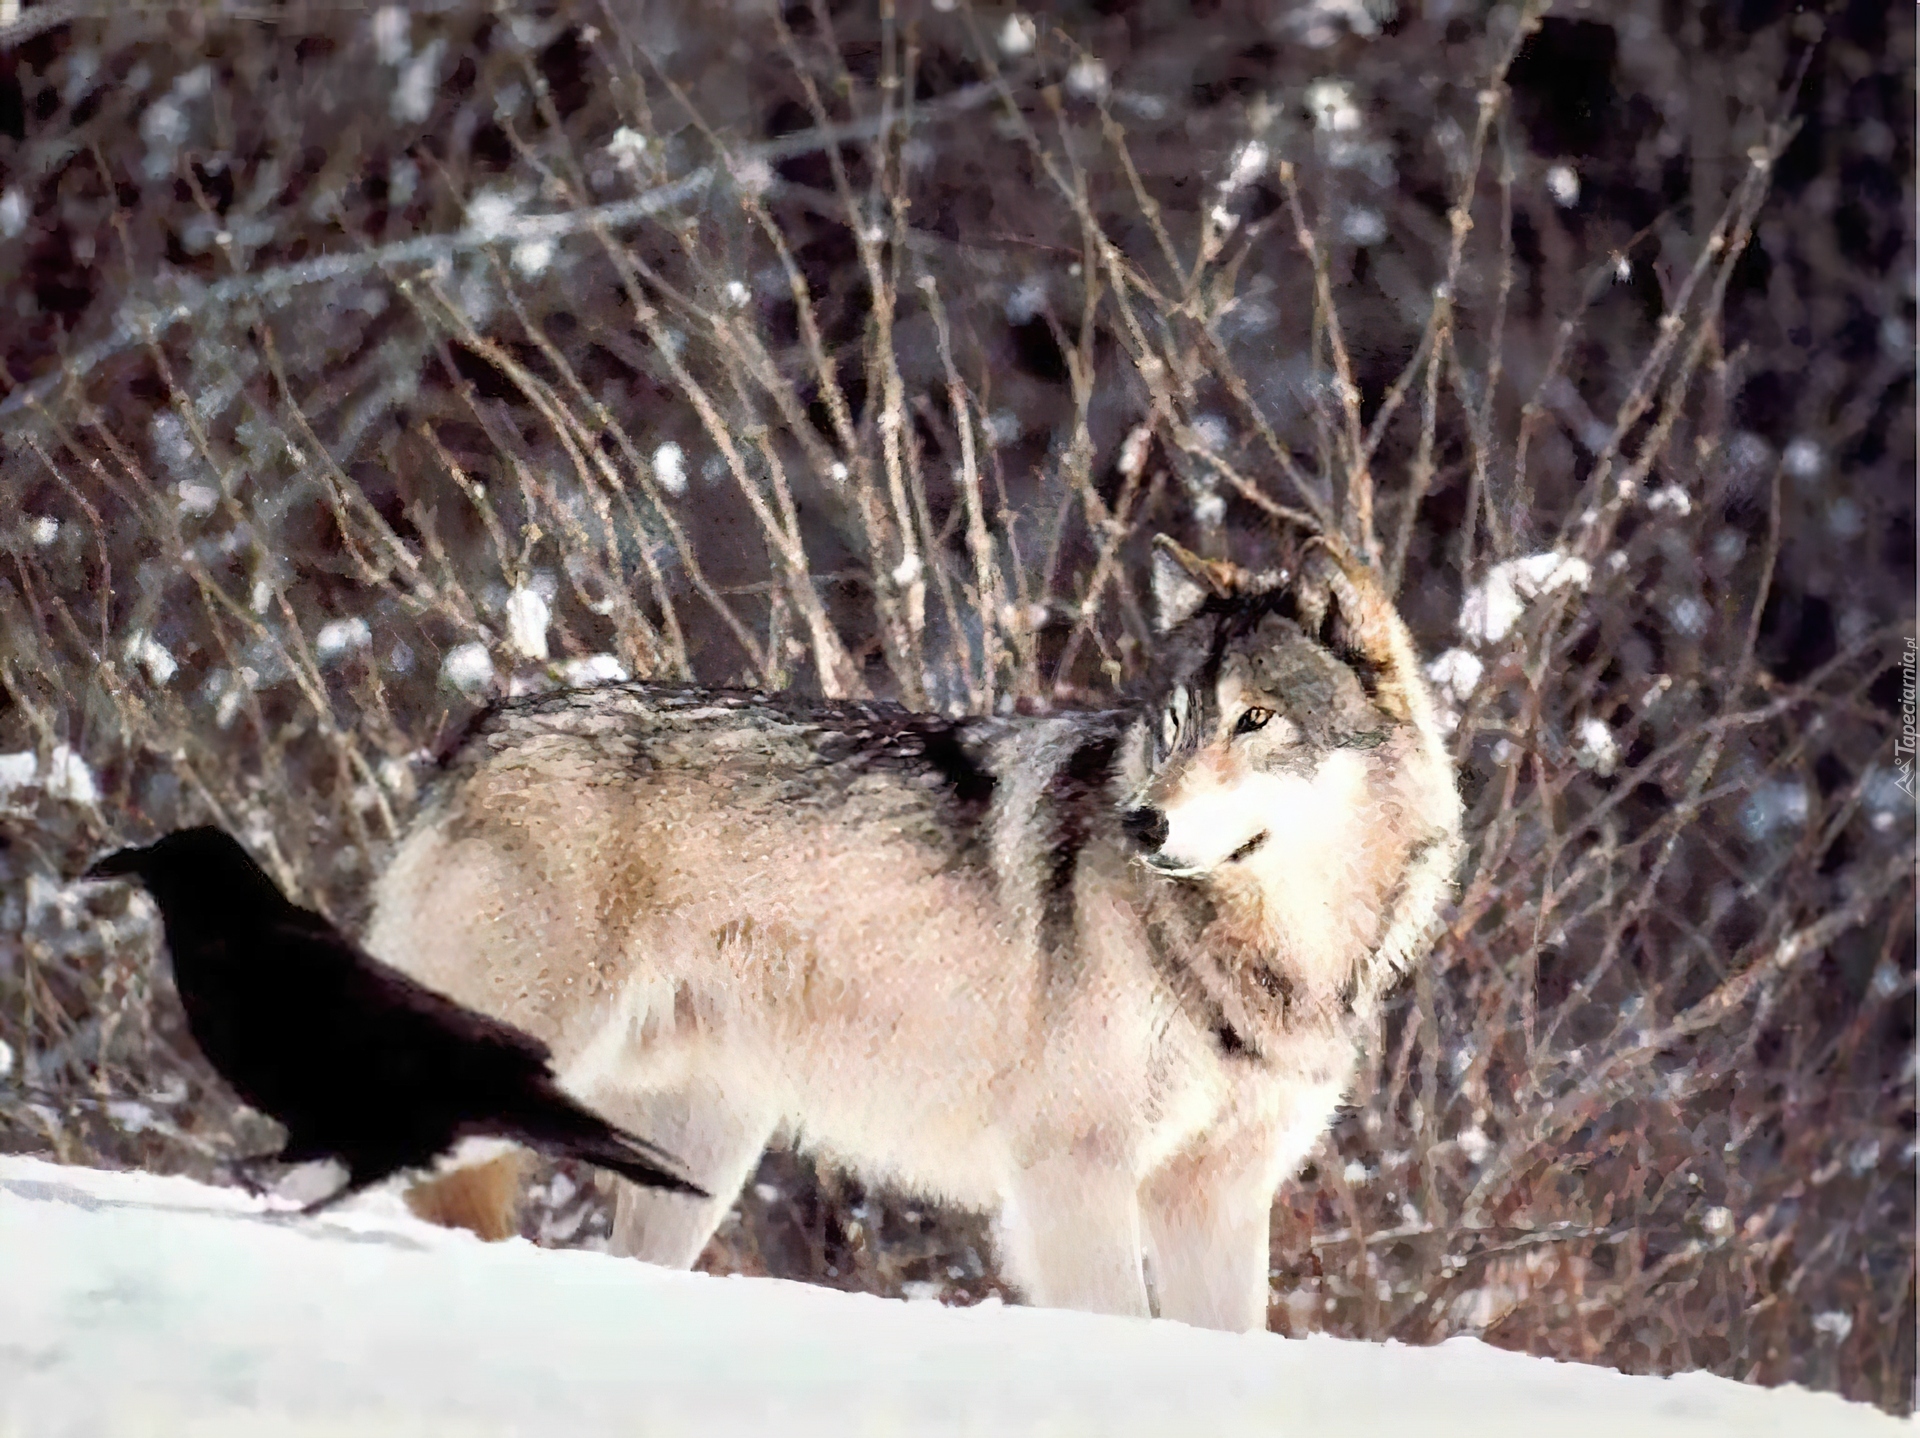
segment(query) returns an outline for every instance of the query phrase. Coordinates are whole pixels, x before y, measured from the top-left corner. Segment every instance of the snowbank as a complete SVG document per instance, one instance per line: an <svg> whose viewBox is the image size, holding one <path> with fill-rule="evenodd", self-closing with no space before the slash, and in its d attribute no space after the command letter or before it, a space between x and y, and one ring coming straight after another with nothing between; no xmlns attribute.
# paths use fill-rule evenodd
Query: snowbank
<svg viewBox="0 0 1920 1438"><path fill-rule="evenodd" d="M240 1194L176 1180L0 1158L0 1435L461 1435L633 1433L855 1438L884 1434L1077 1435L1493 1435L1853 1435L1913 1431L1877 1411L1799 1390L1762 1391L1704 1375L1651 1380L1512 1355L1466 1339L1429 1349L1203 1332L1172 1324L1002 1307L962 1310L853 1296L787 1282L681 1274L596 1254L491 1244L386 1214L350 1213L310 1220L271 1211Z"/></svg>

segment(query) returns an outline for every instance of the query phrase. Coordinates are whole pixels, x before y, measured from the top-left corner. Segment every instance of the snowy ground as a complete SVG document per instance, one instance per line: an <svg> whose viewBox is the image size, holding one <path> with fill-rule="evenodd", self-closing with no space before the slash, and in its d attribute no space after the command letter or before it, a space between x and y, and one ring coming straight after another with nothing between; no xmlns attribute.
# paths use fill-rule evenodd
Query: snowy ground
<svg viewBox="0 0 1920 1438"><path fill-rule="evenodd" d="M1912 1426L1867 1408L1799 1390L1762 1391L1704 1375L1651 1380L1512 1355L1463 1338L1432 1349L1210 1333L1171 1324L1002 1307L962 1310L849 1295L787 1282L681 1274L591 1253L543 1251L521 1242L493 1245L379 1212L301 1219L193 1182L0 1158L0 1435L461 1435L634 1433L856 1438L885 1434L1102 1435L1475 1434L1630 1435L1634 1438L1910 1434Z"/></svg>

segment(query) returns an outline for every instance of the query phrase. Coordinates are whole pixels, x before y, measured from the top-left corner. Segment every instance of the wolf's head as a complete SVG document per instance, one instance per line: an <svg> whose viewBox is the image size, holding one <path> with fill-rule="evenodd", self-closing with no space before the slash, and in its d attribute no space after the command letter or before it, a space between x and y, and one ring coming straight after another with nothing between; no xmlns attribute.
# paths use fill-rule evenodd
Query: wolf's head
<svg viewBox="0 0 1920 1438"><path fill-rule="evenodd" d="M1334 844L1376 805L1381 765L1439 759L1430 706L1407 630L1367 567L1326 537L1309 541L1292 573L1255 574L1223 561L1204 561L1161 536L1154 557L1154 595L1163 634L1160 665L1129 749L1134 786L1123 824L1145 865L1170 876L1198 879L1244 866L1251 872L1313 854L1317 845Z"/></svg>

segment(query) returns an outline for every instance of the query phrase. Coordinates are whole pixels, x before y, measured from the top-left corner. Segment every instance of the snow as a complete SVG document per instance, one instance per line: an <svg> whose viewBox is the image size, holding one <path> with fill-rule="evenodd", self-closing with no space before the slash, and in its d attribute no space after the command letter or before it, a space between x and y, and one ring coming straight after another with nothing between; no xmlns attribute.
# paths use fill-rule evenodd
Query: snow
<svg viewBox="0 0 1920 1438"><path fill-rule="evenodd" d="M1811 438L1799 437L1789 442L1782 454L1782 462L1788 473L1798 480L1809 481L1819 478L1825 467L1825 454L1820 444Z"/></svg>
<svg viewBox="0 0 1920 1438"><path fill-rule="evenodd" d="M853 1295L778 1280L705 1277L585 1252L541 1250L522 1242L493 1245L372 1208L304 1219L238 1193L175 1179L0 1159L0 1432L63 1438L94 1434L315 1435L697 1434L862 1435L1281 1435L1307 1433L1670 1438L1893 1434L1913 1425L1825 1394L1753 1388L1702 1374L1647 1379L1512 1354L1463 1338L1432 1348L1205 1332L1170 1323L996 1306L963 1309Z"/></svg>
<svg viewBox="0 0 1920 1438"><path fill-rule="evenodd" d="M481 236L494 237L504 232L519 213L520 197L498 191L482 191L467 203L467 215L470 229Z"/></svg>
<svg viewBox="0 0 1920 1438"><path fill-rule="evenodd" d="M1090 56L1082 56L1076 60L1069 70L1066 79L1067 90L1076 96L1087 99L1099 99L1107 93L1110 87L1110 76L1107 66L1102 62Z"/></svg>
<svg viewBox="0 0 1920 1438"><path fill-rule="evenodd" d="M541 238L522 242L512 249L510 259L515 270L526 278L534 278L545 272L552 262L555 252L555 244L549 239Z"/></svg>
<svg viewBox="0 0 1920 1438"><path fill-rule="evenodd" d="M447 653L442 662L442 674L457 688L469 695L477 695L492 685L495 679L495 671L486 645L476 641L459 645Z"/></svg>
<svg viewBox="0 0 1920 1438"><path fill-rule="evenodd" d="M402 64L411 55L410 36L410 17L404 6L391 4L380 7L373 16L371 29L376 51L382 63L392 66Z"/></svg>
<svg viewBox="0 0 1920 1438"><path fill-rule="evenodd" d="M624 125L617 129L605 147L606 152L613 160L617 168L627 172L635 172L647 153L650 142L644 134Z"/></svg>
<svg viewBox="0 0 1920 1438"><path fill-rule="evenodd" d="M17 185L0 194L0 238L13 239L23 232L30 217L30 213L26 197Z"/></svg>
<svg viewBox="0 0 1920 1438"><path fill-rule="evenodd" d="M1484 663L1476 656L1465 649L1455 648L1444 652L1427 665L1426 672L1430 680L1452 700L1462 702L1471 697L1484 672Z"/></svg>
<svg viewBox="0 0 1920 1438"><path fill-rule="evenodd" d="M357 616L328 621L317 632L314 642L315 653L322 660L330 660L352 651L369 647L372 641L371 629L366 620Z"/></svg>
<svg viewBox="0 0 1920 1438"><path fill-rule="evenodd" d="M0 800L7 798L13 790L35 784L39 776L39 759L36 752L30 750L0 755Z"/></svg>
<svg viewBox="0 0 1920 1438"><path fill-rule="evenodd" d="M89 807L97 802L98 790L93 774L83 758L66 744L59 744L54 747L41 783L47 797Z"/></svg>
<svg viewBox="0 0 1920 1438"><path fill-rule="evenodd" d="M546 600L534 588L519 585L512 592L506 605L511 643L522 655L532 660L545 660L548 656L548 630L550 623L550 609Z"/></svg>
<svg viewBox="0 0 1920 1438"><path fill-rule="evenodd" d="M684 451L680 445L668 440L657 447L652 458L651 468L656 481L669 495L679 496L685 492L687 485Z"/></svg>
<svg viewBox="0 0 1920 1438"><path fill-rule="evenodd" d="M1611 775L1617 768L1620 756L1618 746L1611 731L1604 722L1594 717L1587 717L1576 728L1576 762L1580 767L1590 769L1603 777Z"/></svg>
<svg viewBox="0 0 1920 1438"><path fill-rule="evenodd" d="M1270 161L1270 151L1264 143L1256 139L1245 142L1236 152L1229 175L1221 184L1220 189L1226 193L1232 193L1250 186L1263 176Z"/></svg>
<svg viewBox="0 0 1920 1438"><path fill-rule="evenodd" d="M1504 639L1521 617L1529 601L1565 586L1583 591L1591 579L1591 567L1580 558L1555 551L1546 551L1494 564L1482 582L1469 588L1463 598L1459 624L1464 636L1490 645Z"/></svg>
<svg viewBox="0 0 1920 1438"><path fill-rule="evenodd" d="M1354 100L1353 87L1343 80L1321 79L1308 86L1305 95L1305 106L1318 130L1339 133L1351 132L1360 128L1362 121L1361 112Z"/></svg>
<svg viewBox="0 0 1920 1438"><path fill-rule="evenodd" d="M1667 485L1656 491L1648 497L1647 506L1649 510L1658 513L1670 512L1679 517L1686 517L1692 513L1693 503L1685 489L1678 485Z"/></svg>
<svg viewBox="0 0 1920 1438"><path fill-rule="evenodd" d="M210 486L189 480L183 480L176 483L174 487L179 512L188 517L199 518L212 514L219 504L220 494L218 490Z"/></svg>
<svg viewBox="0 0 1920 1438"><path fill-rule="evenodd" d="M615 655L596 653L584 657L567 660L563 668L564 680L569 687L586 687L605 682L625 682L631 675Z"/></svg>

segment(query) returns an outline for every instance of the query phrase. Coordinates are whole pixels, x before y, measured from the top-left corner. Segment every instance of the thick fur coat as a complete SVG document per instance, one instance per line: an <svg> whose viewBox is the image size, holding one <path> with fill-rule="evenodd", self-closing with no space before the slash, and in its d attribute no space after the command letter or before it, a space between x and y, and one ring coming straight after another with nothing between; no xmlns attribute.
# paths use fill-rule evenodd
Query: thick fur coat
<svg viewBox="0 0 1920 1438"><path fill-rule="evenodd" d="M1269 1212L1276 1189L1326 1130L1384 988L1425 952L1458 856L1460 812L1453 777L1406 629L1363 565L1317 540L1292 576L1257 576L1162 544L1155 560L1163 635L1152 678L1125 708L1038 718L944 718L889 706L635 683L509 701L471 725L380 885L368 946L423 981L541 1037L576 1096L679 1157L715 1200L701 1203L622 1185L613 1242L620 1252L691 1266L776 1132L871 1178L995 1214L1003 1264L1033 1302L1237 1329L1266 1326ZM496 1161L487 1178L452 1176L418 1192L417 1205L499 1232L514 1167Z"/></svg>

